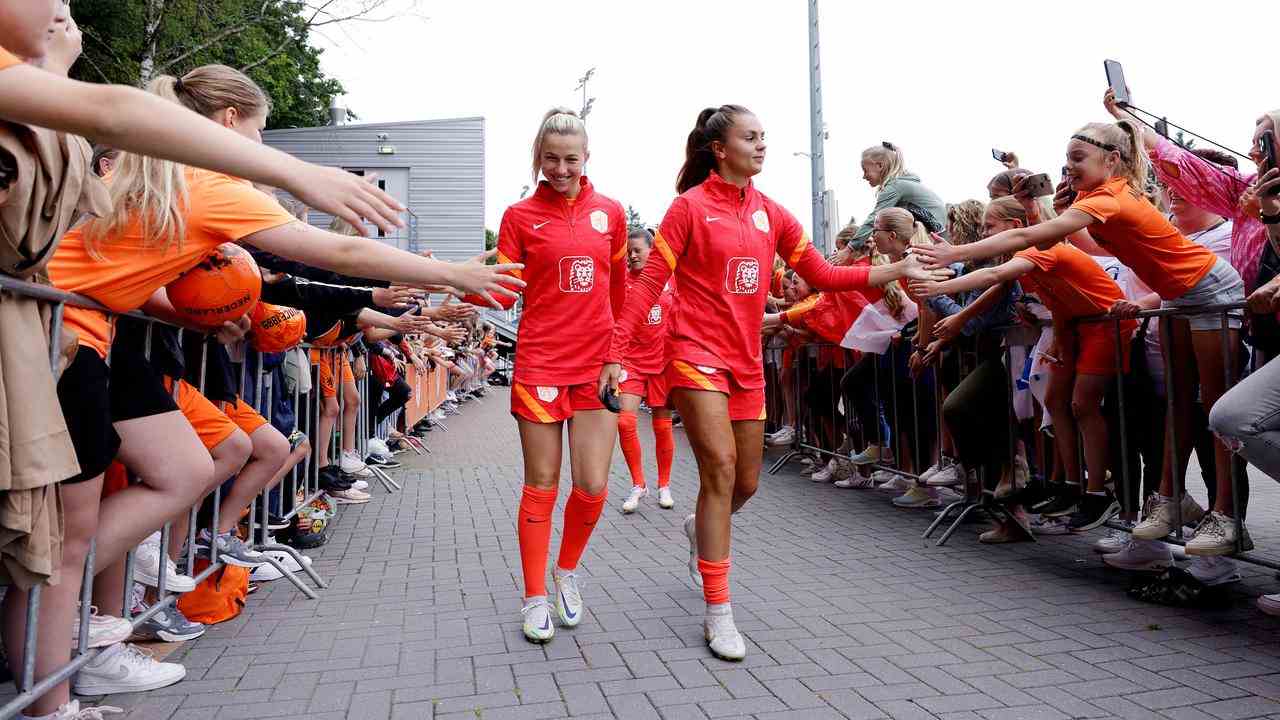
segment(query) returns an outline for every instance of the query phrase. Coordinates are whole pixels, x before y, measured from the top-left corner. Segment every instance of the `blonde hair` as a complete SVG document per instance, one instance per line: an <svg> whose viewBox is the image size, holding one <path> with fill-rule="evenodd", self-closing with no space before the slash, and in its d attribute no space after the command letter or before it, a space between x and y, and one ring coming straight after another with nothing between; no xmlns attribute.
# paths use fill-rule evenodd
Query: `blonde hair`
<svg viewBox="0 0 1280 720"><path fill-rule="evenodd" d="M543 117L532 146L532 178L534 183L538 183L541 167L541 159L544 140L548 134L565 135L579 135L583 138L584 150L587 143L587 133L584 122L575 111L564 107L555 107L548 111Z"/></svg>
<svg viewBox="0 0 1280 720"><path fill-rule="evenodd" d="M992 214L995 219L1007 222L1017 221L1021 223L1023 227L1029 227L1030 223L1025 209L1019 201L1014 196L1006 196L992 200L987 206L984 214ZM1012 257L1012 253L995 257L989 260L988 264L993 266L1002 264ZM1042 221L1050 218L1042 216ZM1042 204L1041 213L1045 210Z"/></svg>
<svg viewBox="0 0 1280 720"><path fill-rule="evenodd" d="M357 236L361 234L351 223L339 217L333 217L327 229L329 232L340 235L349 236Z"/></svg>
<svg viewBox="0 0 1280 720"><path fill-rule="evenodd" d="M881 221L893 232L902 237L909 237L908 245L913 246L933 244L932 239L924 225L916 220L908 210L894 207L881 210L876 216L876 221ZM908 298L898 282L894 282L884 286L884 299L886 305L896 319L901 319L901 313ZM877 252L872 255L872 266L892 264L892 260L885 253Z"/></svg>
<svg viewBox="0 0 1280 720"><path fill-rule="evenodd" d="M972 199L947 207L947 223L951 245L963 245L982 239L983 217L986 206L980 200Z"/></svg>
<svg viewBox="0 0 1280 720"><path fill-rule="evenodd" d="M101 258L103 242L123 233L135 216L139 221L146 246L165 249L175 244L180 248L185 237L188 196L184 166L173 162L130 153L122 153L117 161L110 185L113 208L107 216L91 221L85 228L85 244L93 257ZM270 113L270 100L257 84L241 72L223 65L206 65L195 69L180 78L162 74L146 86L149 92L207 117L225 109L234 108L246 118Z"/></svg>
<svg viewBox="0 0 1280 720"><path fill-rule="evenodd" d="M905 156L901 149L891 143L883 142L881 144L867 148L862 153L862 158L880 163L884 168L884 174L878 187L881 191L888 182L908 173L905 163Z"/></svg>
<svg viewBox="0 0 1280 720"><path fill-rule="evenodd" d="M1073 135L1088 138L1095 145L1105 152L1115 152L1119 155L1121 174L1113 176L1121 176L1126 178L1134 192L1142 193L1147 183L1149 161L1142 142L1141 130L1128 120L1122 120L1115 123L1090 123L1078 129Z"/></svg>

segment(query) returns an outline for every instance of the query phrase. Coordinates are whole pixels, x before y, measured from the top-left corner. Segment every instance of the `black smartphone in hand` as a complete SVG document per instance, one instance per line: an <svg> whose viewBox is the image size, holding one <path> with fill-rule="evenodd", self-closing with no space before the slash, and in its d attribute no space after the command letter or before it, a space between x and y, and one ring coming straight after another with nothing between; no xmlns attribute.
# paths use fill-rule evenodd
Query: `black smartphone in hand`
<svg viewBox="0 0 1280 720"><path fill-rule="evenodd" d="M618 397L616 389L610 386L606 386L599 394L599 398L604 407L613 413L617 414L621 412L621 408L620 401Z"/></svg>
<svg viewBox="0 0 1280 720"><path fill-rule="evenodd" d="M1274 168L1280 167L1277 160L1276 138L1274 131L1268 130L1263 132L1259 139L1264 164L1260 169L1260 175ZM1280 194L1280 185L1266 193L1270 195Z"/></svg>
<svg viewBox="0 0 1280 720"><path fill-rule="evenodd" d="M998 149L992 148L992 154L993 158L998 162L1003 163L1006 161L1006 153Z"/></svg>

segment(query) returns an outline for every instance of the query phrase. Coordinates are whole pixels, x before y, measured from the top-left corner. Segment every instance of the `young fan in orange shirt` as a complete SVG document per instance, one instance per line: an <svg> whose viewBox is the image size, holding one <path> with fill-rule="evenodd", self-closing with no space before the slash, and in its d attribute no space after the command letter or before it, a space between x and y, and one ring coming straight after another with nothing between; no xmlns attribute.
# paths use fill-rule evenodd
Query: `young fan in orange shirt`
<svg viewBox="0 0 1280 720"><path fill-rule="evenodd" d="M1072 134L1066 150L1066 177L1077 198L1056 217L1039 223L1038 210L1030 207L1032 226L1007 230L987 239L964 246L935 246L915 251L933 266L998 256L1032 247L1047 248L1078 231L1087 230L1102 254L1112 254L1160 297L1163 308L1183 308L1244 302L1243 282L1234 268L1211 251L1185 238L1144 195L1148 164L1140 127L1127 120L1116 123L1089 123ZM1227 372L1234 372L1239 343L1240 313L1229 318L1226 331L1218 312L1171 319L1168 335L1162 334L1174 410L1166 434L1166 446L1179 449L1175 462L1164 462L1160 491L1152 497L1147 515L1134 529L1134 538L1159 541L1174 530L1179 515L1185 524L1203 519L1185 548L1189 555L1225 555L1253 547L1242 523L1238 532L1234 516L1230 453L1222 441L1216 441L1216 492L1212 510L1207 513L1183 489L1181 497L1174 497L1174 477L1184 478L1191 448L1191 403L1195 401L1197 379L1200 399L1207 410L1225 393ZM1133 318L1140 308L1121 298L1110 309L1115 317ZM1111 110L1115 100L1109 90L1104 100Z"/></svg>

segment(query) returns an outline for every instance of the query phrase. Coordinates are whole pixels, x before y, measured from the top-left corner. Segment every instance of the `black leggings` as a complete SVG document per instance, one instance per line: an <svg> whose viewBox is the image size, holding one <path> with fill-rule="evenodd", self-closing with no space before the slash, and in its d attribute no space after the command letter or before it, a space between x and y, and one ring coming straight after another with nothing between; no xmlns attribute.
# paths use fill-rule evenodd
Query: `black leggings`
<svg viewBox="0 0 1280 720"><path fill-rule="evenodd" d="M1010 462L1010 433L1013 421L1010 412L1009 375L1000 355L995 355L980 362L973 372L966 376L948 396L943 405L943 416L950 435L954 442L959 462L967 469L985 471L984 482L993 486Z"/></svg>
<svg viewBox="0 0 1280 720"><path fill-rule="evenodd" d="M385 398L369 416L369 434L373 435L378 424L387 418L396 410L404 406L412 395L412 389L403 378L399 378L385 390Z"/></svg>

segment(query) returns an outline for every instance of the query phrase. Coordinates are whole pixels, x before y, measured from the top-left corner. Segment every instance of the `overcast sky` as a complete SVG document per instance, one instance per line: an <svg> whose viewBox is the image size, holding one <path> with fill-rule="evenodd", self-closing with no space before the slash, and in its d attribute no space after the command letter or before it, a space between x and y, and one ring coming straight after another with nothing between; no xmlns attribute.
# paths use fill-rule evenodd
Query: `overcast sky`
<svg viewBox="0 0 1280 720"><path fill-rule="evenodd" d="M811 224L809 161L792 153L809 151L807 4L804 0L650 0L646 2L422 2L422 18L352 26L325 39L324 69L347 87L346 103L367 122L481 115L486 119L486 219L491 229L530 179L530 142L542 113L553 105L581 106L575 84L586 68L597 68L588 92L597 99L588 120L591 157L587 172L600 191L638 209L646 222L657 223L672 198L685 140L700 108L725 103L743 104L759 115L770 147L758 187ZM1122 61L1137 104L1242 152L1247 151L1254 121L1263 112L1280 106L1273 49L1238 40L1278 11L1269 3L1231 2L1141 2L850 2L822 0L820 10L828 187L835 191L841 219L866 216L874 193L861 178L859 155L864 147L889 139L905 150L908 166L948 202L985 197L985 183L1001 167L991 159L991 147L1017 151L1024 166L1058 175L1069 134L1084 122L1108 119L1101 105L1106 57Z"/></svg>

